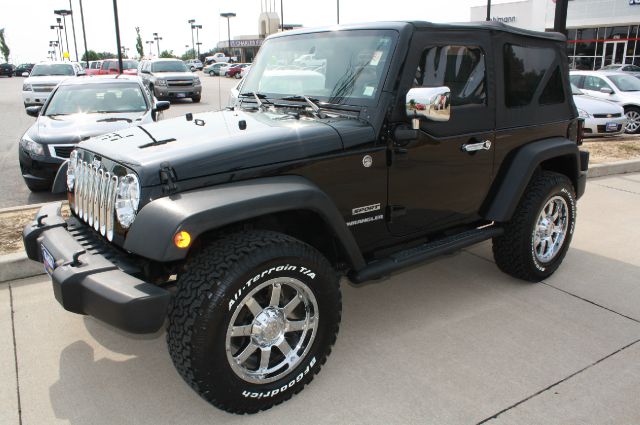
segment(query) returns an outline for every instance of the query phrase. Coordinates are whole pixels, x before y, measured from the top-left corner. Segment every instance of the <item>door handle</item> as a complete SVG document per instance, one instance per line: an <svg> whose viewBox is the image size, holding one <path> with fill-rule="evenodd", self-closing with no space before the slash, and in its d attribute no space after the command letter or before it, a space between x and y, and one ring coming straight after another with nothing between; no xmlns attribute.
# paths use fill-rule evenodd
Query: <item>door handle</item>
<svg viewBox="0 0 640 425"><path fill-rule="evenodd" d="M484 140L486 141L476 143L464 144L461 147L462 151L467 152L475 152L481 150L490 150L493 143L489 140Z"/></svg>

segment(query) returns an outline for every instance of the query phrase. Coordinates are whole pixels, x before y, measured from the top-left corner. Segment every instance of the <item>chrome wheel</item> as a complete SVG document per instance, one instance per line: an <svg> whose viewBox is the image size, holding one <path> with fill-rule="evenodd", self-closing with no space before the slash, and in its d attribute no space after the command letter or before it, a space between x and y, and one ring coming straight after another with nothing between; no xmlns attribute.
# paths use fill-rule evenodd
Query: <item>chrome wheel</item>
<svg viewBox="0 0 640 425"><path fill-rule="evenodd" d="M255 288L243 298L233 314L226 333L226 348L227 358L233 371L244 380L253 383L262 384L275 381L296 368L307 354L315 338L318 321L318 308L315 296L307 286L297 279L285 277L281 277L264 282Z"/></svg>
<svg viewBox="0 0 640 425"><path fill-rule="evenodd" d="M630 109L624 113L627 119L627 122L625 126L625 133L633 133L637 132L640 127L640 112L634 109Z"/></svg>
<svg viewBox="0 0 640 425"><path fill-rule="evenodd" d="M550 262L560 252L566 237L569 222L568 213L568 207L564 198L560 196L553 196L545 205L539 215L533 234L533 248L536 258L539 262L546 263Z"/></svg>

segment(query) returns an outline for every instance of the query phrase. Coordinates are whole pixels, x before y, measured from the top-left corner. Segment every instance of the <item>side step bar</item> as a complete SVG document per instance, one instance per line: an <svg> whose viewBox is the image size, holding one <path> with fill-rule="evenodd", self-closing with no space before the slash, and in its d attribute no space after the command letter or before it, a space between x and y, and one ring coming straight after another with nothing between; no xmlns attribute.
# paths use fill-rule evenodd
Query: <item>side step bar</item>
<svg viewBox="0 0 640 425"><path fill-rule="evenodd" d="M355 283L361 283L370 280L380 278L396 270L407 267L438 256L456 251L466 247L503 234L503 228L494 226L467 231L441 239L433 241L402 251L393 254L386 258L374 261L368 264L363 269L353 272L349 275L350 280Z"/></svg>

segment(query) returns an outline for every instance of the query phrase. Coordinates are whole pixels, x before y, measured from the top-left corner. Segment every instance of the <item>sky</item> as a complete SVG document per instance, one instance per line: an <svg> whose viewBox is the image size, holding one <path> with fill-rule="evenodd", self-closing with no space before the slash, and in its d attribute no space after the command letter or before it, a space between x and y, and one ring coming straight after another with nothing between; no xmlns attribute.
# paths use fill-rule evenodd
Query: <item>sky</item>
<svg viewBox="0 0 640 425"><path fill-rule="evenodd" d="M157 32L162 39L160 43L161 50L173 50L174 54L181 55L186 51L185 45L191 45L191 30L187 20L193 19L204 28L200 31L201 52L215 47L219 40L226 40L226 19L219 18L220 12L235 12L237 17L231 19L231 36L258 34L258 16L266 0L118 0L118 7L122 45L129 48L128 55L135 55L135 26L140 27L143 41L154 39L152 33ZM56 40L56 31L49 28L56 23L53 9L69 9L69 0L38 0L16 1L5 0L0 15L0 28L5 28L5 38L11 50L10 61L15 64L46 60L50 40ZM390 20L425 20L435 22L461 22L470 20L470 6L485 5L487 0L340 0L340 23L348 23ZM83 4L88 50L116 52L115 29L112 0L83 0ZM336 0L283 0L284 24L301 24L306 27L334 25L336 21ZM79 0L71 0L74 15L79 59L84 51L80 15ZM69 44L71 57L75 59L71 21L67 16ZM281 0L266 1L279 13ZM494 5L506 0L493 0ZM149 46L144 44L145 53Z"/></svg>

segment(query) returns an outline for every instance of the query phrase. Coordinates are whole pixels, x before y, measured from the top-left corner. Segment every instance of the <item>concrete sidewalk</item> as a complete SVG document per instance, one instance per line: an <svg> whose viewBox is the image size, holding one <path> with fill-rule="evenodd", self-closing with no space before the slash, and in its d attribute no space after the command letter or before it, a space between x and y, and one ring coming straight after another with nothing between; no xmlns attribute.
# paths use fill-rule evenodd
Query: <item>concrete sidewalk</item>
<svg viewBox="0 0 640 425"><path fill-rule="evenodd" d="M504 275L494 266L489 242L399 274L379 284L357 289L343 284L343 321L335 350L313 383L290 401L256 416L234 416L211 407L186 386L173 368L165 347L164 333L143 337L126 335L95 320L65 312L54 299L49 281L43 276L0 284L0 423L5 424L202 424L233 423L280 424L349 424L502 423L507 424L640 423L640 227L637 222L640 205L640 173L589 180L586 196L579 202L577 230L565 263L553 277L541 284L527 284Z"/></svg>

